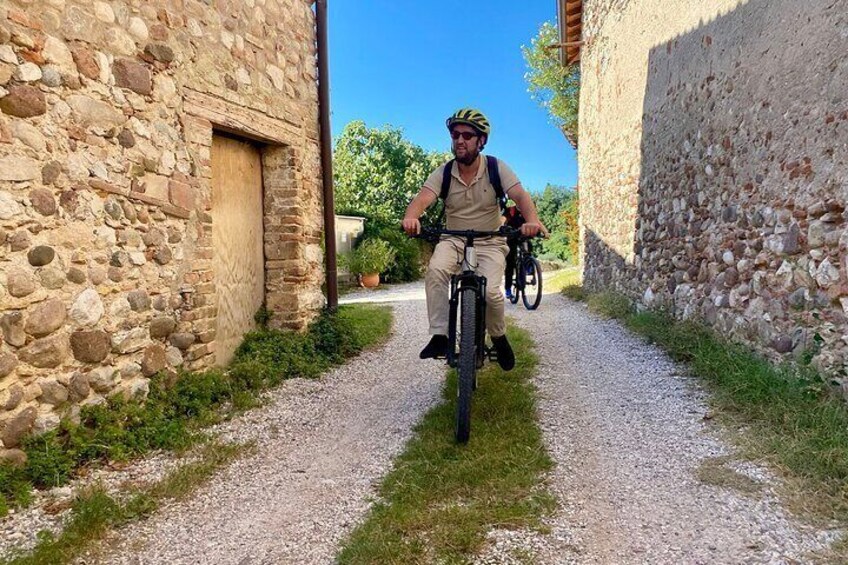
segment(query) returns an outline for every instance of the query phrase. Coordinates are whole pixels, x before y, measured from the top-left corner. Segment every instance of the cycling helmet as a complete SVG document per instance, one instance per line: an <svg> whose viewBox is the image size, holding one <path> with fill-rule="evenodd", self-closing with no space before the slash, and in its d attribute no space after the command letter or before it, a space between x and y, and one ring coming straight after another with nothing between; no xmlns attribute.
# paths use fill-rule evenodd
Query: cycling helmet
<svg viewBox="0 0 848 565"><path fill-rule="evenodd" d="M478 110L471 108L462 108L456 112L446 120L446 125L449 130L456 124L466 124L476 129L482 134L488 137L491 128L488 120L483 113Z"/></svg>

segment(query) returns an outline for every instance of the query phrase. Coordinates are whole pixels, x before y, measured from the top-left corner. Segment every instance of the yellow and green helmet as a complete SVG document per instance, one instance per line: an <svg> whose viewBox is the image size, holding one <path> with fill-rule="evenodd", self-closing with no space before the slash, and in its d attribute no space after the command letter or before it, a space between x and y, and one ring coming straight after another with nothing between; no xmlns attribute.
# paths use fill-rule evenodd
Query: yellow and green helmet
<svg viewBox="0 0 848 565"><path fill-rule="evenodd" d="M449 117L446 121L446 125L449 130L456 124L466 124L476 129L482 134L489 136L491 128L489 121L483 113L476 109L470 108L462 108Z"/></svg>

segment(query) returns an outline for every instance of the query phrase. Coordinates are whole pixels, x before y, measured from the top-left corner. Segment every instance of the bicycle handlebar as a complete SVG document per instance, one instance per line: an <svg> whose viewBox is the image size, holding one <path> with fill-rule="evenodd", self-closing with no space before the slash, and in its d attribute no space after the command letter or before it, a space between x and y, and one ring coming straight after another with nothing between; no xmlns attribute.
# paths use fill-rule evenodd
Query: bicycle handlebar
<svg viewBox="0 0 848 565"><path fill-rule="evenodd" d="M444 235L461 237L467 240L490 237L510 237L515 235L518 231L508 227L504 226L497 231L459 230L451 230L442 228L426 227L422 227L420 233L409 237L419 238L435 242L439 240L440 236Z"/></svg>
<svg viewBox="0 0 848 565"><path fill-rule="evenodd" d="M451 230L442 228L422 227L422 234L437 235L449 235L475 238L482 237L492 237L501 236L506 237L514 234L510 233L519 231L509 227L501 228L496 231L460 230Z"/></svg>
<svg viewBox="0 0 848 565"><path fill-rule="evenodd" d="M437 240L441 235L457 236L465 238L467 240L488 237L502 237L523 239L528 240L534 238L522 236L520 229L507 226L503 226L496 231L460 230L451 230L442 228L428 227L422 227L420 233L409 237L419 238L427 240ZM544 237L541 232L533 237Z"/></svg>

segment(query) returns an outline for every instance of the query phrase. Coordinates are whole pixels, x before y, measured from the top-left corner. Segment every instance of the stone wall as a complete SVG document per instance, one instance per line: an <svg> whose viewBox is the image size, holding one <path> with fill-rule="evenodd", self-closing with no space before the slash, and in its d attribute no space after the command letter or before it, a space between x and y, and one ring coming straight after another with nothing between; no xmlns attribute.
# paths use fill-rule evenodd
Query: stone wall
<svg viewBox="0 0 848 565"><path fill-rule="evenodd" d="M274 313L271 325L302 328L323 304L322 231L314 20L311 2L303 0L0 0L0 329L0 457L19 444L22 435L54 428L62 417L74 417L81 405L103 402L109 395L145 396L150 376L161 370L206 368L214 364L216 307L211 236L213 225L211 147L215 128L262 143L267 304Z"/></svg>
<svg viewBox="0 0 848 565"><path fill-rule="evenodd" d="M585 0L579 154L584 282L591 289L616 288L647 306L666 307L680 317L697 317L714 326L719 333L751 345L774 360L786 360L806 352L818 367L839 380L846 372L848 293L846 203L848 191L848 1L844 0L721 0L704 4L685 0Z"/></svg>

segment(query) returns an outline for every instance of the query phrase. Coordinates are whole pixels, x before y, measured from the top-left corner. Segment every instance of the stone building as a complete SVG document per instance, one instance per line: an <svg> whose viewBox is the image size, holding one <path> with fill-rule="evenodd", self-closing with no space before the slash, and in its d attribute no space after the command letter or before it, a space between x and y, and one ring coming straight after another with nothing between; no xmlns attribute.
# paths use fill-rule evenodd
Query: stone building
<svg viewBox="0 0 848 565"><path fill-rule="evenodd" d="M48 430L83 405L102 402L109 395L145 396L150 375L167 368L199 369L227 363L264 300L276 327L302 328L323 304L322 221L315 22L312 1L301 0L0 0L0 328L0 454L18 444L23 434Z"/></svg>
<svg viewBox="0 0 848 565"><path fill-rule="evenodd" d="M663 306L681 317L696 317L712 325L719 333L753 346L774 360L789 360L805 351L819 368L838 379L846 373L848 298L846 208L848 193L848 0L717 0L709 3L686 0L582 0L582 20L579 176L585 285L591 289L616 288L647 306Z"/></svg>

